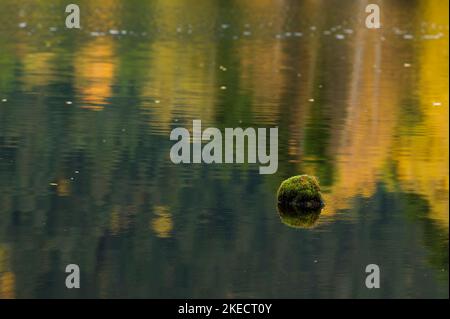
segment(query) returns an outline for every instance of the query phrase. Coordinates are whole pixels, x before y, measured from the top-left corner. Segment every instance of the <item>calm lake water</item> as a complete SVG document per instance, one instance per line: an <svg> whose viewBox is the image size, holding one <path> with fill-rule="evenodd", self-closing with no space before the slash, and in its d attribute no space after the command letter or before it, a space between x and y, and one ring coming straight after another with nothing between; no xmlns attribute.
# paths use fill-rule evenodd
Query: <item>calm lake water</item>
<svg viewBox="0 0 450 319"><path fill-rule="evenodd" d="M449 134L448 115L449 60L448 1L381 1L382 29L370 30L364 27L366 1L205 1L94 1L80 0L82 30L64 29L66 1L0 0L0 298L186 298L191 297L380 298L449 297L448 255L449 225ZM279 127L279 169L275 175L259 175L257 164L175 165L170 160L170 131L177 126L191 128L193 119L201 119L204 127ZM276 208L276 189L285 178L300 174L315 175L321 184L327 204L314 228L291 228L281 221ZM381 289L365 288L365 266L376 263L381 268ZM74 263L81 267L81 289L67 290L65 266Z"/></svg>

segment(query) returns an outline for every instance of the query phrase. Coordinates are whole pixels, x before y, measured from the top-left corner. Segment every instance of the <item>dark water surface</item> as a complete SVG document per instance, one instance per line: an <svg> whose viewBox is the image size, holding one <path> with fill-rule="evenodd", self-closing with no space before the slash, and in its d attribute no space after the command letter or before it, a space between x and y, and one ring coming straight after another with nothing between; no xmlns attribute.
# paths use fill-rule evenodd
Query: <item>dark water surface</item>
<svg viewBox="0 0 450 319"><path fill-rule="evenodd" d="M0 298L57 297L182 297L272 297L307 298L448 297L449 182L448 121L448 1L381 1L383 29L371 30L364 27L365 1L118 1L80 1L82 30L64 29L66 1L0 0ZM258 165L174 165L169 158L171 128L192 126L192 119L201 119L205 127L279 127L279 169L275 175L258 175ZM303 172L319 178L327 204L314 229L296 229L282 224L276 209L276 190L283 179ZM74 263L81 267L81 290L68 290L65 286L65 265ZM381 289L365 288L365 266L374 263L381 267Z"/></svg>

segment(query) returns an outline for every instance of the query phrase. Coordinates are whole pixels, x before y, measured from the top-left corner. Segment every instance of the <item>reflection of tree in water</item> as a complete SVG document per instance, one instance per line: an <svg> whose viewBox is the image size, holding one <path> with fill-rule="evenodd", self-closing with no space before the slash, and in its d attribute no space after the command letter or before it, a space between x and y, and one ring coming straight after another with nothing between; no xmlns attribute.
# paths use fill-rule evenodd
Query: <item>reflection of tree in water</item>
<svg viewBox="0 0 450 319"><path fill-rule="evenodd" d="M19 36L20 48L2 45L8 41L0 29L0 93L14 95L0 111L0 297L65 296L66 292L58 275L65 264L79 262L87 281L80 293L85 296L193 297L216 296L253 296L253 291L269 297L367 296L358 276L361 266L373 262L385 262L388 274L393 275L383 296L426 296L445 295L432 278L425 278L421 256L425 255L448 288L448 203L441 196L448 187L448 149L442 141L448 140L448 124L441 108L427 107L427 95L421 96L422 117L413 120L414 126L424 120L425 137L411 136L411 123L398 108L414 88L401 91L399 79L381 75L386 100L365 112L345 103L351 84L372 83L374 57L368 54L359 79L342 77L343 68L332 68L340 56L354 56L352 46L328 46L329 39L305 36L301 42L268 40L263 46L251 40L208 41L202 49L180 37L172 46L166 39L155 36L103 42L81 37L71 44L45 54L30 52L43 41L38 37ZM181 115L186 118L196 116L224 122L216 125L237 126L241 120L246 124L280 124L280 150L279 175L263 178L247 168L225 167L175 167L167 161L169 144L165 133ZM294 231L272 220L276 217L272 195L281 178L303 172L321 176L321 182L330 186L332 197L322 215L335 215L334 223L318 224L318 232ZM442 70L440 55L434 52L434 42L430 41L423 65L433 65L432 75L419 77L429 85L435 96L444 96L432 80ZM81 94L93 104L109 104L99 112L91 112L63 104L67 100L75 101ZM390 68L403 63L392 49L386 47L383 52ZM393 161L401 172L390 179L402 179L399 184L384 177L385 170ZM375 146L384 151L374 156L370 154L374 132L378 132ZM109 23L115 19L100 13L95 26ZM147 25L144 21L124 16L125 25ZM78 52L91 61L83 65L74 66ZM372 101L372 90L366 88L358 99ZM274 32L284 32L284 21L274 21ZM230 94L213 90L226 81ZM399 143L392 143L397 125L402 136ZM154 10L141 1L137 5L141 12ZM383 121L373 121L375 111L384 114ZM437 178L443 192L432 192ZM161 95L160 107L148 102ZM405 109L406 114L416 113L418 105ZM20 21L3 19L15 29ZM405 154L405 145L421 153ZM115 15L128 15L131 9L116 11ZM390 185L377 187L379 179L385 179ZM227 72L220 71L217 64L226 64ZM90 68L107 65L101 73ZM178 25L172 19L169 24L173 32ZM309 264L312 258L319 260L315 268ZM324 2L314 2L322 13ZM39 76L42 67L52 73ZM342 198L351 204L333 204ZM306 221L311 225L317 221L314 216ZM150 135L149 126L160 133ZM309 97L315 98L315 103L307 103Z"/></svg>

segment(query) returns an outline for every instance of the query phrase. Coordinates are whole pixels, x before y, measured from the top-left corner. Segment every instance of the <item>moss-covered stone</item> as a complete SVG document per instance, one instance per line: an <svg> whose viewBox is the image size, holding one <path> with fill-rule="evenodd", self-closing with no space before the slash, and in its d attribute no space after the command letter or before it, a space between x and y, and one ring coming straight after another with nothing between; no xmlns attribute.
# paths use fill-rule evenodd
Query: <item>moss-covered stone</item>
<svg viewBox="0 0 450 319"><path fill-rule="evenodd" d="M301 175L292 177L284 181L279 188L277 193L278 201L278 211L283 223L291 227L300 228L310 228L315 226L317 222L322 209L324 205L324 202L320 191L320 187L316 178L308 175Z"/></svg>
<svg viewBox="0 0 450 319"><path fill-rule="evenodd" d="M290 178L282 182L281 186L279 187L277 195L278 201L278 205L286 208L297 209L309 209L313 210L322 208L324 204L320 190L319 184L316 178L308 175L298 175Z"/></svg>

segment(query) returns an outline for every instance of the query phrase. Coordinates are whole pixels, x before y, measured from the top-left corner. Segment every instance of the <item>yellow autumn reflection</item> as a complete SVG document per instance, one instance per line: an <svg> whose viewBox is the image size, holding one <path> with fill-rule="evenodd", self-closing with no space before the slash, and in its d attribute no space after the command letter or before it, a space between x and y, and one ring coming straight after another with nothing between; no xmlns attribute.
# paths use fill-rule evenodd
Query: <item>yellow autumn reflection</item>
<svg viewBox="0 0 450 319"><path fill-rule="evenodd" d="M34 87L40 86L44 86L50 82L52 78L51 65L54 54L49 52L39 52L27 54L24 58L24 73L23 80L25 89L30 90Z"/></svg>
<svg viewBox="0 0 450 319"><path fill-rule="evenodd" d="M0 244L0 299L10 299L15 298L15 277L14 273L10 271L11 266L10 263L10 247L4 244Z"/></svg>
<svg viewBox="0 0 450 319"><path fill-rule="evenodd" d="M0 299L11 299L15 298L15 277L14 273L10 272L3 272L5 273L0 273Z"/></svg>
<svg viewBox="0 0 450 319"><path fill-rule="evenodd" d="M410 136L403 134L396 144L394 155L398 163L398 168L401 182L404 188L425 195L431 206L431 217L439 222L443 227L448 228L449 222L449 133L449 90L449 61L448 57L449 37L445 37L435 41L424 41L421 46L418 64L419 88L419 96L420 100L419 111L422 115L422 121L415 127L416 131L424 133ZM444 2L446 8L442 8L442 2L434 1L423 1L422 3L425 19L431 21L437 21L448 24L448 2Z"/></svg>
<svg viewBox="0 0 450 319"><path fill-rule="evenodd" d="M129 228L131 222L131 218L133 214L133 210L130 208L121 207L117 205L114 205L110 217L110 230L113 235L118 235L122 232Z"/></svg>
<svg viewBox="0 0 450 319"><path fill-rule="evenodd" d="M96 111L102 111L105 105L112 94L112 87L116 66L113 49L113 44L110 38L97 38L83 48L77 55L75 62L75 72L76 86L81 96L81 108Z"/></svg>
<svg viewBox="0 0 450 319"><path fill-rule="evenodd" d="M60 179L56 185L57 192L58 196L63 196L61 197L69 196L70 194L70 187L71 189L70 181L67 179Z"/></svg>
<svg viewBox="0 0 450 319"><path fill-rule="evenodd" d="M169 207L165 206L154 206L154 214L156 215L151 221L150 225L151 229L155 232L156 236L160 238L167 238L171 237L171 234L173 229L173 225L172 216L169 210Z"/></svg>

